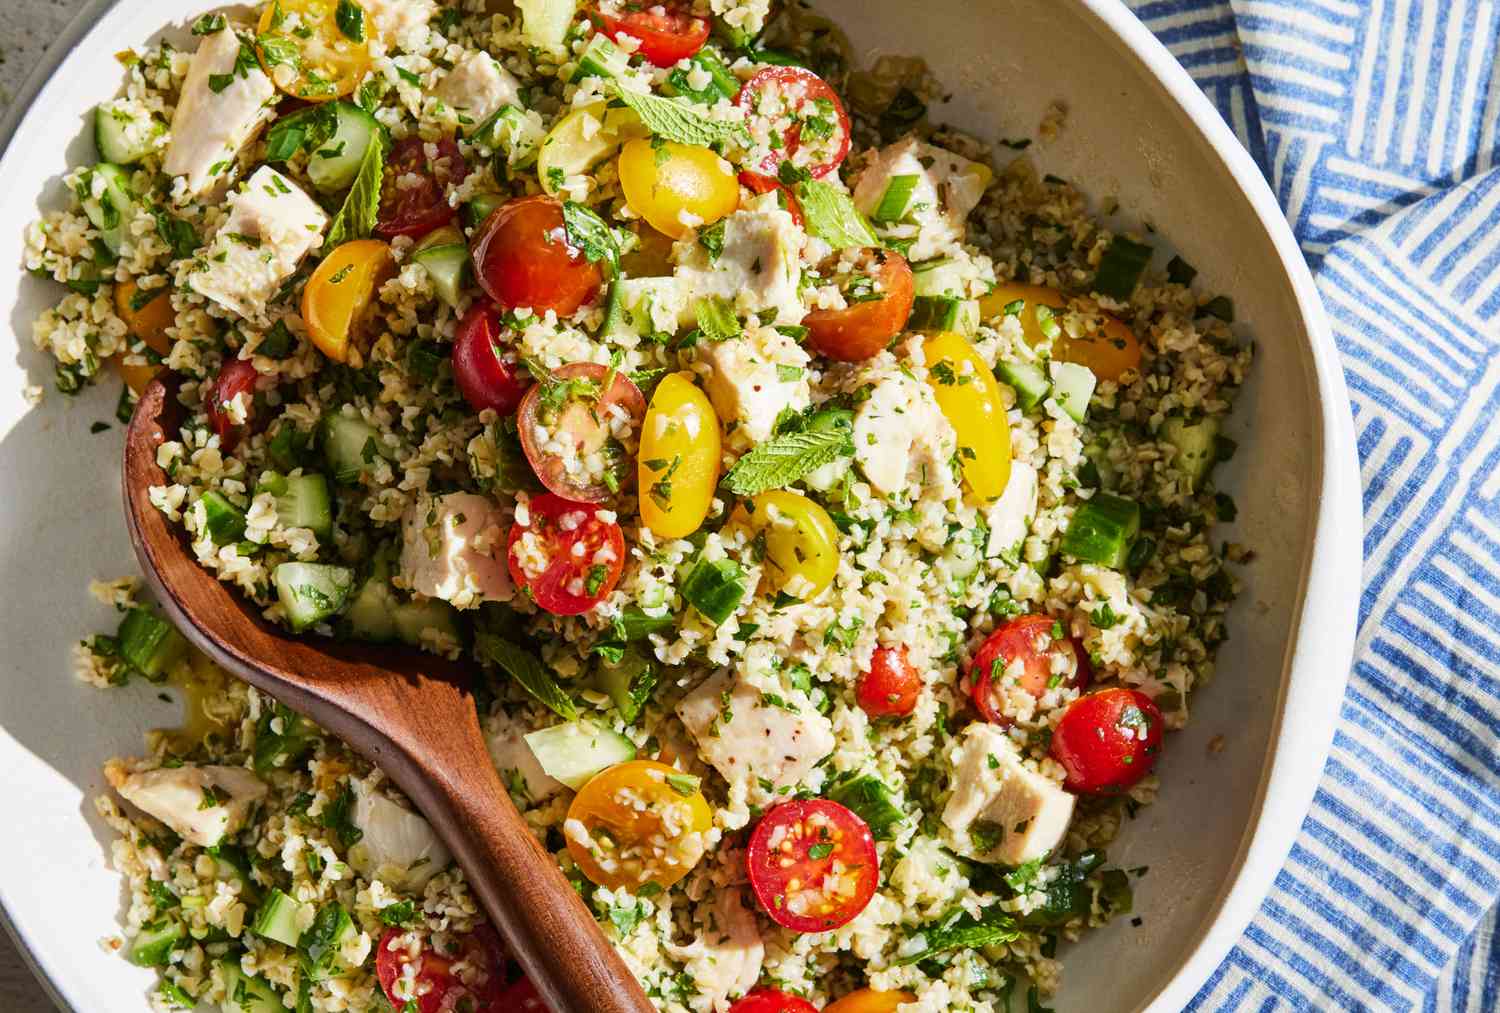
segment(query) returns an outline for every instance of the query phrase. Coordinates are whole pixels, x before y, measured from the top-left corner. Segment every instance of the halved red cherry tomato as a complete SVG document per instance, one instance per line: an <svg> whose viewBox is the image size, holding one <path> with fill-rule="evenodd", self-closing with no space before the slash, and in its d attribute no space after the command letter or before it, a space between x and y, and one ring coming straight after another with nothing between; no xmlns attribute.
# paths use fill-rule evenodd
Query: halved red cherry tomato
<svg viewBox="0 0 1500 1013"><path fill-rule="evenodd" d="M805 999L774 989L760 989L750 993L730 1006L728 1013L817 1013L817 1008Z"/></svg>
<svg viewBox="0 0 1500 1013"><path fill-rule="evenodd" d="M617 434L624 429L638 437L647 406L639 388L622 373L596 363L573 363L557 369L537 383L522 400L518 415L518 432L522 447L534 471L549 490L571 501L597 503L610 499L627 484L635 471ZM600 389L612 373L613 381L608 391Z"/></svg>
<svg viewBox="0 0 1500 1013"><path fill-rule="evenodd" d="M1075 793L1115 793L1130 788L1149 773L1159 757L1164 725L1162 715L1150 697L1139 691L1122 687L1114 687L1081 697L1068 706L1053 733L1049 754L1068 771L1064 786Z"/></svg>
<svg viewBox="0 0 1500 1013"><path fill-rule="evenodd" d="M547 1013L550 1009L542 999L530 979L522 978L504 991L499 997L492 1013Z"/></svg>
<svg viewBox="0 0 1500 1013"><path fill-rule="evenodd" d="M438 954L429 942L412 955L404 941L408 930L389 928L379 941L376 959L377 977L385 994L395 1008L423 1013L446 1013L459 1009L470 1009L478 1013L499 1013L519 1008L502 1004L502 998L508 994L504 981L505 951L493 929L486 924L458 939L455 951L445 956ZM466 965L461 973L455 973L454 967L461 962Z"/></svg>
<svg viewBox="0 0 1500 1013"><path fill-rule="evenodd" d="M789 187L770 177L750 171L741 171L738 175L738 182L758 195L774 191L780 191L780 202L793 219L793 223L799 227L803 226L804 220L800 204Z"/></svg>
<svg viewBox="0 0 1500 1013"><path fill-rule="evenodd" d="M656 5L642 10L626 10L618 17L599 12L595 14L603 32L617 43L623 34L639 41L638 53L655 66L668 67L697 53L708 39L710 32L710 21L669 6Z"/></svg>
<svg viewBox="0 0 1500 1013"><path fill-rule="evenodd" d="M775 182L783 161L790 161L817 179L832 173L848 155L851 139L850 119L838 95L825 81L809 70L792 66L770 66L759 70L744 83L735 101L751 116L766 120L781 143L775 148L761 141L752 150L747 162Z"/></svg>
<svg viewBox="0 0 1500 1013"><path fill-rule="evenodd" d="M906 717L915 709L923 684L920 675L910 662L906 646L895 647L881 646L873 653L870 669L862 675L857 684L856 695L859 706L871 717Z"/></svg>
<svg viewBox="0 0 1500 1013"><path fill-rule="evenodd" d="M907 260L898 252L873 249L862 252L862 270L879 285L880 297L857 302L843 309L811 311L802 322L808 331L806 341L808 346L825 357L850 362L871 358L887 347L893 338L903 330L910 315L914 299L914 277Z"/></svg>
<svg viewBox="0 0 1500 1013"><path fill-rule="evenodd" d="M852 920L868 905L879 881L878 857L869 828L859 816L834 801L816 799L781 803L767 812L753 830L747 850L748 876L755 895L769 917L779 925L797 932L821 932L834 929Z"/></svg>
<svg viewBox="0 0 1500 1013"><path fill-rule="evenodd" d="M527 591L538 606L557 615L577 615L588 611L609 595L617 583L624 565L625 549L621 526L598 516L599 508L593 504L573 502L550 493L530 498L523 523L519 518L510 531L507 554L508 566L515 584Z"/></svg>
<svg viewBox="0 0 1500 1013"><path fill-rule="evenodd" d="M1019 660L1024 668L1018 679L1020 688L1038 698L1054 685L1065 685L1082 689L1093 675L1086 654L1075 641L1056 635L1063 627L1061 621L1044 614L1028 614L1007 621L990 634L974 657L969 670L971 697L983 717L993 723L1008 724L1009 720L1001 713L995 682L1005 674L1013 663Z"/></svg>
<svg viewBox="0 0 1500 1013"><path fill-rule="evenodd" d="M551 310L566 318L598 295L603 279L600 267L586 258L583 251L568 245L561 201L540 195L510 200L495 210L481 227L471 251L479 283L490 297L508 310L527 306L539 314Z"/></svg>
<svg viewBox="0 0 1500 1013"><path fill-rule="evenodd" d="M225 362L210 389L205 407L211 425L220 438L220 448L226 453L233 450L249 426L250 399L254 393L254 386L259 374L249 360L231 359ZM246 396L246 424L237 424L230 416L225 406L243 392Z"/></svg>
<svg viewBox="0 0 1500 1013"><path fill-rule="evenodd" d="M428 158L427 143L417 136L410 136L397 143L387 157L385 179L381 192L381 202L375 230L377 234L386 237L423 235L452 221L457 210L448 203L446 186L459 184L468 176L469 168L453 138L443 138L435 143L435 157Z"/></svg>
<svg viewBox="0 0 1500 1013"><path fill-rule="evenodd" d="M465 315L458 326L452 349L452 363L456 385L469 404L477 411L493 409L503 416L516 412L527 390L527 385L514 362L504 359L499 352L501 329L499 312L494 305L478 300Z"/></svg>

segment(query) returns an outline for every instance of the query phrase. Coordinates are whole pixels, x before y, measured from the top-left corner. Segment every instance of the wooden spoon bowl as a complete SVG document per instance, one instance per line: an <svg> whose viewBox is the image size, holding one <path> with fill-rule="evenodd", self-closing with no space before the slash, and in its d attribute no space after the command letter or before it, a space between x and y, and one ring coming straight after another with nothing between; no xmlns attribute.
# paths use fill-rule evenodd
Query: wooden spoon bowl
<svg viewBox="0 0 1500 1013"><path fill-rule="evenodd" d="M188 639L219 666L330 731L386 773L426 817L465 873L470 886L544 999L555 1012L646 1013L654 1009L555 862L533 837L502 785L485 746L469 686L469 665L411 649L294 638L261 618L259 610L195 562L181 530L149 502L149 489L170 482L157 463L158 447L179 429L183 414L175 386L156 379L142 395L127 430L124 457L124 503L131 540L147 581L162 607Z"/></svg>

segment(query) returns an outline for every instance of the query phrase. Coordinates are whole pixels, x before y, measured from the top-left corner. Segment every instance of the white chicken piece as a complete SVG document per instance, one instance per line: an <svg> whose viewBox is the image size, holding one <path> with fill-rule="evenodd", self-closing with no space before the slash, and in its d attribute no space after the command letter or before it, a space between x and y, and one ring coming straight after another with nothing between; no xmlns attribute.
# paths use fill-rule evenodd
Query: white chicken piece
<svg viewBox="0 0 1500 1013"><path fill-rule="evenodd" d="M190 63L172 119L170 141L161 170L170 176L185 176L188 195L198 196L212 188L248 141L273 114L277 91L248 46L243 44L232 28L227 27L204 37Z"/></svg>
<svg viewBox="0 0 1500 1013"><path fill-rule="evenodd" d="M454 493L441 496L422 495L417 498L404 519L401 570L407 588L424 595L442 599L461 609L475 608L485 601L509 602L515 591L504 559L505 537L504 518L498 506L489 497L468 493Z"/></svg>
<svg viewBox="0 0 1500 1013"><path fill-rule="evenodd" d="M436 11L436 4L431 0L363 0L362 4L374 29L373 36L387 47L395 46L416 29L425 28Z"/></svg>
<svg viewBox="0 0 1500 1013"><path fill-rule="evenodd" d="M988 167L909 136L881 150L859 176L853 195L854 204L862 213L876 221L890 238L914 240L907 257L913 261L927 260L942 253L945 247L964 240L967 216L978 203L994 175Z"/></svg>
<svg viewBox="0 0 1500 1013"><path fill-rule="evenodd" d="M774 311L774 323L796 325L807 314L800 297L801 253L806 234L796 225L790 214L776 205L773 193L728 216L723 221L717 255L700 239L677 244L678 265L674 273L692 299L717 298L731 304L740 317L756 316L763 311Z"/></svg>
<svg viewBox="0 0 1500 1013"><path fill-rule="evenodd" d="M499 714L486 725L486 739L491 758L501 776L502 782L513 795L521 797L533 804L540 803L564 791L566 786L547 774L524 738L527 729L503 714Z"/></svg>
<svg viewBox="0 0 1500 1013"><path fill-rule="evenodd" d="M799 783L837 744L828 718L814 710L788 701L769 701L758 688L725 670L708 679L679 703L676 712L697 743L701 759L713 766L731 783L750 780L765 781L778 788Z"/></svg>
<svg viewBox="0 0 1500 1013"><path fill-rule="evenodd" d="M739 888L718 890L714 904L714 926L687 945L667 944L667 952L685 967L698 991L697 999L706 1001L703 1008L718 1009L729 1000L744 995L754 986L760 976L765 950L753 913L744 906Z"/></svg>
<svg viewBox="0 0 1500 1013"><path fill-rule="evenodd" d="M363 834L348 851L349 864L366 879L378 879L390 887L404 892L419 893L434 876L450 863L451 855L425 818L355 780L353 787L355 798L351 821Z"/></svg>
<svg viewBox="0 0 1500 1013"><path fill-rule="evenodd" d="M304 256L320 243L328 219L322 209L297 186L270 166L261 166L240 189L228 197L231 211L203 258L203 269L190 274L188 284L193 290L243 318L262 319L267 305L285 279L291 276Z"/></svg>
<svg viewBox="0 0 1500 1013"><path fill-rule="evenodd" d="M852 425L855 460L873 488L879 493L888 495L905 490L914 480L925 485L924 477L936 476L933 469L946 467L956 448L951 428L938 406L929 386L916 380L909 372L896 368L894 357L882 352L881 358L872 361L872 373L877 376L868 398L858 405Z"/></svg>
<svg viewBox="0 0 1500 1013"><path fill-rule="evenodd" d="M268 788L257 776L244 768L216 765L188 765L128 773L123 764L111 763L105 769L106 779L121 796L142 811L160 821L190 844L205 847L216 845L242 828L253 805L266 796Z"/></svg>
<svg viewBox="0 0 1500 1013"><path fill-rule="evenodd" d="M1002 495L988 507L985 518L990 531L985 554L991 558L1013 550L1026 538L1030 523L1036 512L1038 493L1038 478L1036 469L1027 462L1013 460L1007 484Z"/></svg>
<svg viewBox="0 0 1500 1013"><path fill-rule="evenodd" d="M521 106L518 81L493 58L484 52L473 51L456 63L437 85L435 92L437 98L467 119L467 125L475 129L505 105Z"/></svg>
<svg viewBox="0 0 1500 1013"><path fill-rule="evenodd" d="M741 336L722 341L701 343L698 347L699 363L708 368L705 387L717 413L726 424L734 424L753 442L763 442L772 435L777 418L785 408L800 411L810 404L811 390L806 373L810 360L805 350L793 339L772 328L750 324Z"/></svg>
<svg viewBox="0 0 1500 1013"><path fill-rule="evenodd" d="M1002 728L984 721L968 725L954 750L953 792L941 816L948 829L949 844L958 852L976 860L1014 866L1048 855L1064 837L1072 815L1075 798L1051 780L1023 765L1017 748Z"/></svg>

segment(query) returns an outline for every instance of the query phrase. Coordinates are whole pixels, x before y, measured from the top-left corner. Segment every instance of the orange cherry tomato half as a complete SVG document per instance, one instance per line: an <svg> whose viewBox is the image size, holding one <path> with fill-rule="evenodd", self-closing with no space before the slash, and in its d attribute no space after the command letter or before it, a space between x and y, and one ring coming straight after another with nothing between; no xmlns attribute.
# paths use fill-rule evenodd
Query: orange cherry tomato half
<svg viewBox="0 0 1500 1013"><path fill-rule="evenodd" d="M507 554L508 567L516 586L523 589L538 606L556 615L578 615L588 611L609 595L620 579L625 557L624 536L618 523L601 519L597 505L569 501L550 493L530 498L522 519L517 519L510 532Z"/></svg>
<svg viewBox="0 0 1500 1013"><path fill-rule="evenodd" d="M418 237L449 223L456 217L456 210L447 200L447 187L461 184L469 173L469 168L455 141L449 136L435 142L424 142L419 136L410 136L397 143L387 157L385 177L375 231L385 237L405 236ZM429 158L428 143L433 143L434 151Z"/></svg>
<svg viewBox="0 0 1500 1013"><path fill-rule="evenodd" d="M804 170L817 180L835 171L848 155L852 136L850 119L837 93L819 76L804 68L792 66L769 66L758 71L745 82L736 98L736 104L743 108L749 117L760 121L768 128L764 133L779 135L782 144L774 148L765 142L758 142L752 149L746 163L775 181L784 160ZM752 129L752 136L760 136L763 132Z"/></svg>
<svg viewBox="0 0 1500 1013"><path fill-rule="evenodd" d="M879 866L874 841L866 823L849 809L833 801L816 799L781 803L768 811L753 829L747 851L747 868L751 886L765 913L779 925L797 932L811 933L832 930L849 922L867 906L879 882Z"/></svg>
<svg viewBox="0 0 1500 1013"><path fill-rule="evenodd" d="M171 286L165 286L143 294L135 282L127 281L114 286L114 300L117 314L133 335L158 354L165 357L170 353L173 342L166 330L175 325L175 313L171 299Z"/></svg>
<svg viewBox="0 0 1500 1013"><path fill-rule="evenodd" d="M902 645L896 647L880 646L873 653L870 669L861 676L855 689L858 705L871 717L906 717L915 709L923 684L920 675L910 662L906 646Z"/></svg>
<svg viewBox="0 0 1500 1013"><path fill-rule="evenodd" d="M596 363L573 363L553 371L549 380L533 386L522 401L518 413L518 435L527 458L542 483L556 495L578 502L604 502L629 483L635 471L617 434L622 428L639 435L647 404L638 387L622 373ZM592 385L593 389L581 391L562 386L573 380ZM601 388L612 373L613 380L607 392Z"/></svg>
<svg viewBox="0 0 1500 1013"><path fill-rule="evenodd" d="M231 358L225 362L210 389L205 409L212 427L219 436L221 450L227 454L234 449L243 434L249 427L252 405L248 402L253 398L255 385L259 373L250 361ZM232 417L227 406L243 393L246 399L246 421L238 424Z"/></svg>
<svg viewBox="0 0 1500 1013"><path fill-rule="evenodd" d="M489 925L482 925L470 933L456 938L452 951L445 955L439 954L429 941L413 956L405 942L407 930L392 927L385 932L377 945L376 974L384 993L396 1009L425 1013L439 1013L468 1008L478 1013L496 1013L522 1008L503 1004L502 997L509 994L504 977L506 954L497 934ZM461 976L455 969L460 962L466 965Z"/></svg>
<svg viewBox="0 0 1500 1013"><path fill-rule="evenodd" d="M1115 687L1080 697L1069 705L1055 729L1049 753L1067 772L1065 788L1076 793L1104 794L1121 792L1136 784L1151 771L1159 757L1164 724L1161 713L1149 696L1134 689Z"/></svg>
<svg viewBox="0 0 1500 1013"><path fill-rule="evenodd" d="M467 402L477 411L492 409L504 416L517 412L528 386L514 361L501 357L499 344L502 331L499 312L493 305L478 299L458 324L451 355L455 382Z"/></svg>
<svg viewBox="0 0 1500 1013"><path fill-rule="evenodd" d="M817 1013L817 1008L805 999L774 989L759 989L748 994L729 1007L728 1013Z"/></svg>
<svg viewBox="0 0 1500 1013"><path fill-rule="evenodd" d="M913 994L899 991L885 991L866 988L848 994L826 1007L822 1013L894 1013L901 1005L918 1001Z"/></svg>
<svg viewBox="0 0 1500 1013"><path fill-rule="evenodd" d="M710 34L710 22L671 6L657 5L638 10L625 10L619 17L598 12L594 15L605 35L618 43L622 36L629 36L639 42L638 53L655 66L668 67L697 53L704 45Z"/></svg>
<svg viewBox="0 0 1500 1013"><path fill-rule="evenodd" d="M804 317L803 324L808 330L806 342L809 347L827 358L850 362L871 358L887 347L906 325L914 300L914 279L909 264L902 255L892 251L871 249L864 252L865 270L879 286L880 297L858 302L839 310L815 310Z"/></svg>
<svg viewBox="0 0 1500 1013"><path fill-rule="evenodd" d="M498 207L481 227L471 251L480 287L505 309L528 307L540 315L550 309L565 318L596 298L604 280L599 266L586 258L583 251L568 245L561 201L544 195L514 199Z"/></svg>
<svg viewBox="0 0 1500 1013"><path fill-rule="evenodd" d="M1043 614L1028 614L1007 621L990 634L974 657L969 670L972 699L983 717L992 723L1010 724L1002 712L1000 694L996 683L1004 678L1013 663L1020 661L1023 667L1019 680L1019 687L1036 698L1057 684L1083 689L1092 678L1092 670L1085 651L1074 640L1056 635L1063 628L1060 621Z"/></svg>

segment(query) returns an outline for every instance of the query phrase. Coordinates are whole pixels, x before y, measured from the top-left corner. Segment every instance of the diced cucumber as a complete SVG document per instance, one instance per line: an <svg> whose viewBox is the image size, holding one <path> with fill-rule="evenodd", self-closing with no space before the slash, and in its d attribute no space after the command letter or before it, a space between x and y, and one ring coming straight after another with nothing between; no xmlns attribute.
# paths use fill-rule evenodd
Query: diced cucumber
<svg viewBox="0 0 1500 1013"><path fill-rule="evenodd" d="M131 962L143 967L157 967L167 965L170 961L170 955L185 939L185 930L181 923L172 919L166 919L144 926L134 938L129 956Z"/></svg>
<svg viewBox="0 0 1500 1013"><path fill-rule="evenodd" d="M872 221L880 223L898 222L906 215L913 194L920 181L920 176L915 174L906 174L891 177L871 217Z"/></svg>
<svg viewBox="0 0 1500 1013"><path fill-rule="evenodd" d="M215 545L223 545L237 541L243 536L246 528L246 514L216 490L208 490L201 498L205 518L204 525L207 533Z"/></svg>
<svg viewBox="0 0 1500 1013"><path fill-rule="evenodd" d="M1074 421L1081 423L1085 421L1089 404L1097 382L1094 373L1082 364L1054 361L1048 365L1053 387L1052 397L1058 404Z"/></svg>
<svg viewBox="0 0 1500 1013"><path fill-rule="evenodd" d="M123 166L138 162L155 147L155 140L165 132L165 125L148 113L144 118L130 114L118 108L116 100L96 106L94 129L96 147L103 162Z"/></svg>
<svg viewBox="0 0 1500 1013"><path fill-rule="evenodd" d="M342 631L351 639L377 643L386 643L395 639L397 634L394 612L398 603L386 578L372 574L361 586L352 599L342 619Z"/></svg>
<svg viewBox="0 0 1500 1013"><path fill-rule="evenodd" d="M182 635L169 623L147 607L137 606L127 613L117 632L120 655L134 668L148 679L158 682L186 656L188 645Z"/></svg>
<svg viewBox="0 0 1500 1013"><path fill-rule="evenodd" d="M738 79L713 50L705 48L690 58L690 62L710 76L709 84L703 89L694 89L688 82L689 72L679 68L672 71L668 78L668 84L673 92L701 104L712 105L721 99L733 99L738 95L741 86Z"/></svg>
<svg viewBox="0 0 1500 1013"><path fill-rule="evenodd" d="M305 473L299 476L287 477L274 472L265 472L257 486L257 492L270 492L276 499L277 520L285 527L310 528L320 540L329 540L332 534L332 516L331 497L326 477L317 473Z"/></svg>
<svg viewBox="0 0 1500 1013"><path fill-rule="evenodd" d="M1085 447L1084 452L1088 464L1092 466L1098 477L1099 487L1103 489L1112 489L1118 484L1119 472L1109 458L1107 445L1096 440Z"/></svg>
<svg viewBox="0 0 1500 1013"><path fill-rule="evenodd" d="M462 212L465 224L471 228L477 227L485 221L494 210L504 203L504 198L497 194L481 193L470 199L462 208Z"/></svg>
<svg viewBox="0 0 1500 1013"><path fill-rule="evenodd" d="M1083 503L1077 508L1059 545L1062 552L1082 562L1094 563L1116 569L1123 567L1140 528L1140 507L1135 501L1104 492L1097 492L1093 498Z"/></svg>
<svg viewBox="0 0 1500 1013"><path fill-rule="evenodd" d="M296 946L303 930L298 926L309 906L293 899L279 889L273 888L257 912L250 929L258 935L290 947Z"/></svg>
<svg viewBox="0 0 1500 1013"><path fill-rule="evenodd" d="M936 296L943 295L963 298L967 291L967 284L962 265L956 260L944 258L920 263L913 266L913 285L915 294L919 296Z"/></svg>
<svg viewBox="0 0 1500 1013"><path fill-rule="evenodd" d="M588 721L574 721L528 733L524 738L544 771L550 776L575 790L582 788L592 777L615 764L634 759L636 754L635 746L623 735Z"/></svg>
<svg viewBox="0 0 1500 1013"><path fill-rule="evenodd" d="M403 642L416 647L422 646L422 635L425 630L432 629L455 640L461 640L461 632L456 611L451 605L438 599L426 598L396 603L392 614L396 636Z"/></svg>
<svg viewBox="0 0 1500 1013"><path fill-rule="evenodd" d="M681 595L704 616L717 626L733 615L747 591L742 568L733 559L708 560L700 557L680 587Z"/></svg>
<svg viewBox="0 0 1500 1013"><path fill-rule="evenodd" d="M1013 388L1016 394L1018 406L1024 411L1029 411L1043 400L1051 390L1051 385L1041 367L1037 364L1025 362L1007 362L1003 361L996 364L995 372L998 379Z"/></svg>
<svg viewBox="0 0 1500 1013"><path fill-rule="evenodd" d="M352 184L369 144L382 142L384 129L371 114L349 102L337 101L331 104L336 124L334 132L327 142L309 154L307 165L308 177L319 192L332 193L340 191Z"/></svg>
<svg viewBox="0 0 1500 1013"><path fill-rule="evenodd" d="M95 165L84 177L92 195L93 179L102 180L102 190L99 197L90 196L81 202L85 214L100 233L102 240L112 254L119 256L126 234L126 225L135 212L135 198L130 188L128 172L120 166L106 162Z"/></svg>
<svg viewBox="0 0 1500 1013"><path fill-rule="evenodd" d="M640 338L655 339L673 336L694 315L682 284L676 277L646 277L642 278L620 278L611 286L616 310L603 331L606 336L615 337L632 336Z"/></svg>
<svg viewBox="0 0 1500 1013"><path fill-rule="evenodd" d="M1137 243L1122 236L1115 236L1101 257L1092 290L1121 302L1129 301L1154 253L1153 247Z"/></svg>
<svg viewBox="0 0 1500 1013"><path fill-rule="evenodd" d="M894 836L893 829L905 820L905 814L893 800L890 789L877 776L865 774L834 785L828 792L827 798L848 808L864 820L876 840L886 840Z"/></svg>
<svg viewBox="0 0 1500 1013"><path fill-rule="evenodd" d="M636 114L627 108L610 108L600 101L574 110L557 122L543 140L538 157L537 171L542 187L547 193L555 195L568 177L585 173L614 153L628 139L647 136L647 132Z"/></svg>
<svg viewBox="0 0 1500 1013"><path fill-rule="evenodd" d="M295 632L300 632L337 614L347 602L353 585L353 570L340 566L290 561L278 565L273 573L273 582L290 627Z"/></svg>
<svg viewBox="0 0 1500 1013"><path fill-rule="evenodd" d="M979 321L979 309L977 300L967 300L945 295L919 295L914 298L912 310L907 325L908 330L927 332L954 332L968 337L977 332Z"/></svg>
<svg viewBox="0 0 1500 1013"><path fill-rule="evenodd" d="M630 725L638 719L657 681L655 660L634 646L625 646L617 663L601 657L596 668L596 684L601 691L609 695L623 721Z"/></svg>
<svg viewBox="0 0 1500 1013"><path fill-rule="evenodd" d="M1176 468L1188 478L1192 491L1198 491L1217 458L1217 439L1220 427L1218 419L1214 417L1205 417L1193 424L1188 424L1182 418L1174 417L1166 420L1161 427L1161 436L1177 448Z"/></svg>
<svg viewBox="0 0 1500 1013"><path fill-rule="evenodd" d="M470 259L469 248L463 235L456 227L446 226L428 234L412 249L411 260L420 265L427 271L440 298L450 306L457 307L466 283Z"/></svg>
<svg viewBox="0 0 1500 1013"><path fill-rule="evenodd" d="M225 996L220 1006L221 1013L286 1013L286 1009L270 984L260 977L246 975L242 970L238 959L229 959L221 962L221 972L225 987Z"/></svg>
<svg viewBox="0 0 1500 1013"><path fill-rule="evenodd" d="M321 439L325 458L337 482L344 484L356 484L362 473L366 472L378 457L392 458L393 454L374 427L358 416L351 416L337 411L325 415L321 424Z"/></svg>
<svg viewBox="0 0 1500 1013"><path fill-rule="evenodd" d="M556 49L563 44L577 11L579 0L515 0L522 17L522 36L528 43L548 49Z"/></svg>
<svg viewBox="0 0 1500 1013"><path fill-rule="evenodd" d="M594 35L579 58L578 64L572 80L576 82L592 76L610 79L617 77L628 69L629 55L618 46L606 35L601 32Z"/></svg>

